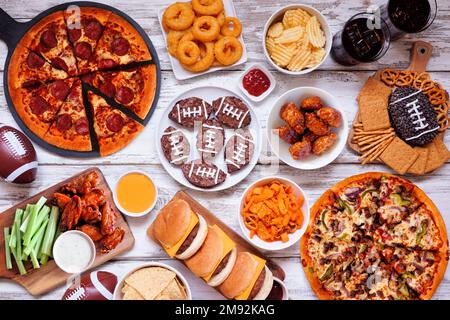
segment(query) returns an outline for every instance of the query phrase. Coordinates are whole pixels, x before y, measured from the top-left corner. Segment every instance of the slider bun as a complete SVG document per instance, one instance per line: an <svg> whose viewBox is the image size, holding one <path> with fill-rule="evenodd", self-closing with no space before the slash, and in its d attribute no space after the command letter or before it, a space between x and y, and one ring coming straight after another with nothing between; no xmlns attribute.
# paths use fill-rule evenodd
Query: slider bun
<svg viewBox="0 0 450 320"><path fill-rule="evenodd" d="M257 270L258 262L254 259L250 253L246 252L239 252L237 256L236 261L232 270L228 277L222 284L219 288L220 292L226 297L231 299L239 295L245 291L250 285L253 277Z"/></svg>
<svg viewBox="0 0 450 320"><path fill-rule="evenodd" d="M199 219L199 229L194 239L187 249L182 253L175 256L178 259L183 260L191 258L201 247L203 244L207 236L208 232L208 227L207 223L204 218L200 215L197 215Z"/></svg>
<svg viewBox="0 0 450 320"><path fill-rule="evenodd" d="M214 268L221 260L224 248L224 243L222 238L218 231L214 228L210 227L209 226L206 238L201 247L193 256L185 261L187 266L196 276L200 277L204 277L213 272Z"/></svg>
<svg viewBox="0 0 450 320"><path fill-rule="evenodd" d="M164 247L169 248L179 242L185 234L189 226L192 211L188 203L183 200L173 200L162 209L156 218L153 227L154 236Z"/></svg>
<svg viewBox="0 0 450 320"><path fill-rule="evenodd" d="M209 280L207 284L213 287L216 287L222 284L227 278L230 274L236 261L237 251L234 247L230 253L230 256L225 267L224 268L221 272L214 276Z"/></svg>
<svg viewBox="0 0 450 320"><path fill-rule="evenodd" d="M254 300L264 300L267 298L271 291L273 286L273 275L272 273L266 265L265 268L265 278L263 283L259 291L253 299Z"/></svg>

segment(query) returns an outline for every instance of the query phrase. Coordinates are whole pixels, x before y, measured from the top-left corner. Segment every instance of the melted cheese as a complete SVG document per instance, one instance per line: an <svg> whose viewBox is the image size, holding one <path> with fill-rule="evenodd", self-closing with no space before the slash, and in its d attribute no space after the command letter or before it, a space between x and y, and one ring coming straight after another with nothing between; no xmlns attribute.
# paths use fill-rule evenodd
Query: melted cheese
<svg viewBox="0 0 450 320"><path fill-rule="evenodd" d="M236 246L235 242L232 241L217 225L213 225L212 228L216 229L222 237L224 244L222 256L221 258L214 267L213 271L208 275L202 278L207 282L208 281L209 281L212 276L212 275L220 263L225 257L225 256L233 250Z"/></svg>
<svg viewBox="0 0 450 320"><path fill-rule="evenodd" d="M170 257L174 257L181 246L191 232L195 227L199 221L198 217L195 213L191 212L191 218L190 223L186 232L184 235L176 244L169 248L163 247L165 251L169 254Z"/></svg>
<svg viewBox="0 0 450 320"><path fill-rule="evenodd" d="M266 262L267 261L263 259L254 255L251 256L258 262L258 265L255 273L250 283L250 284L244 292L234 298L237 300L247 300L258 278L265 266Z"/></svg>

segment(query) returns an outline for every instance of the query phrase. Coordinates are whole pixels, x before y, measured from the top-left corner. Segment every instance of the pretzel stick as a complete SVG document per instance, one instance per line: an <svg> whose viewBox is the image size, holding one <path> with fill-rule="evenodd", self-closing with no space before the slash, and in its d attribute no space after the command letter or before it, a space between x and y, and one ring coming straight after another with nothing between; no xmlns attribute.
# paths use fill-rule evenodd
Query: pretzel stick
<svg viewBox="0 0 450 320"><path fill-rule="evenodd" d="M394 129L393 128L389 128L389 129L382 130L368 131L359 132L355 132L355 136L367 135L380 134L384 134L388 133L393 132Z"/></svg>
<svg viewBox="0 0 450 320"><path fill-rule="evenodd" d="M392 141L394 138L395 137L391 137L391 138L383 142L375 148L372 150L366 153L362 158L365 157L365 158L362 163L362 164L366 164L370 162L372 162L379 157L379 156L388 146Z"/></svg>
<svg viewBox="0 0 450 320"><path fill-rule="evenodd" d="M378 140L380 138L384 137L388 135L393 135L393 133L389 133L391 134L377 135L371 135L366 137L362 137L357 139L356 140L358 144L362 145Z"/></svg>
<svg viewBox="0 0 450 320"><path fill-rule="evenodd" d="M382 143L378 145L365 152L361 157L361 159L364 159L369 157L380 148L382 147L383 143Z"/></svg>
<svg viewBox="0 0 450 320"><path fill-rule="evenodd" d="M377 159L386 149L394 139L394 137L392 137L392 138L386 141L383 145L374 155L369 158L370 163L371 162Z"/></svg>
<svg viewBox="0 0 450 320"><path fill-rule="evenodd" d="M386 136L381 139L370 144L362 148L361 147L361 151L365 151L370 149L375 146L388 139L394 135L392 134L387 136Z"/></svg>

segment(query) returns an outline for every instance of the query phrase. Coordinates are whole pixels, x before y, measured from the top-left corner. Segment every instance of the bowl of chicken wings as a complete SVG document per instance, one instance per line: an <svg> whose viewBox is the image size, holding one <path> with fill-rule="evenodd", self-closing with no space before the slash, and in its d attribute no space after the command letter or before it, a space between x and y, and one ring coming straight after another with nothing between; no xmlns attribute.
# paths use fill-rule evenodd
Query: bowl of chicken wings
<svg viewBox="0 0 450 320"><path fill-rule="evenodd" d="M333 95L321 89L312 87L299 87L290 90L283 94L274 104L267 120L267 134L272 151L285 163L295 168L307 170L322 168L335 160L345 147L348 135L347 119L340 103Z"/></svg>

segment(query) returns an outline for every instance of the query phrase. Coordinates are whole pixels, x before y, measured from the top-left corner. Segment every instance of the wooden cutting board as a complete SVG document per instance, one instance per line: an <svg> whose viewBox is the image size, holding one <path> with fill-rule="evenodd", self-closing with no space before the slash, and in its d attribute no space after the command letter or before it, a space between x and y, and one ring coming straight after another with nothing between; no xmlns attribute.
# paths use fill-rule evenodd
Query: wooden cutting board
<svg viewBox="0 0 450 320"><path fill-rule="evenodd" d="M428 63L432 55L432 51L433 47L430 43L423 41L415 41L411 49L410 65L406 70L421 72L425 72ZM353 150L359 154L361 154L359 147L357 144L352 143L354 131L352 126L347 142L348 146ZM380 81L380 75L383 69L376 72L372 77ZM353 122L353 124L360 122L359 119L359 110Z"/></svg>
<svg viewBox="0 0 450 320"><path fill-rule="evenodd" d="M219 219L212 213L204 207L197 201L184 191L180 191L176 193L172 200L176 200L178 199L185 200L190 206L194 212L199 214L203 216L207 223L207 224L211 226L215 224L217 225L236 243L236 247L238 252L249 252L266 260L266 264L268 268L272 271L273 275L281 280L285 280L285 273L283 269L276 263L272 260L268 258L262 253L256 249L248 242L233 230L227 226L224 222ZM153 223L147 230L148 236L154 241L159 244L159 242L154 238L153 231Z"/></svg>
<svg viewBox="0 0 450 320"><path fill-rule="evenodd" d="M6 270L4 235L3 228L12 226L16 210L25 208L27 204L37 202L41 196L51 199L54 192L58 190L64 185L72 181L80 176L92 171L98 172L100 179L99 187L105 191L106 198L117 212L120 212L115 205L113 199L111 190L100 169L96 168L90 168L80 173L45 190L5 211L0 214L0 278L7 278L23 286L32 295L39 295L44 294L65 283L71 275L59 269L53 259L39 269L33 269L30 262L25 263L27 274L23 276L20 275L14 261L13 262L14 269ZM97 267L117 256L131 249L134 245L135 240L129 227L123 216L119 214L116 221L116 226L121 227L125 230L125 235L123 241L113 250L106 254L101 254L97 245L97 255L92 267L93 268Z"/></svg>

